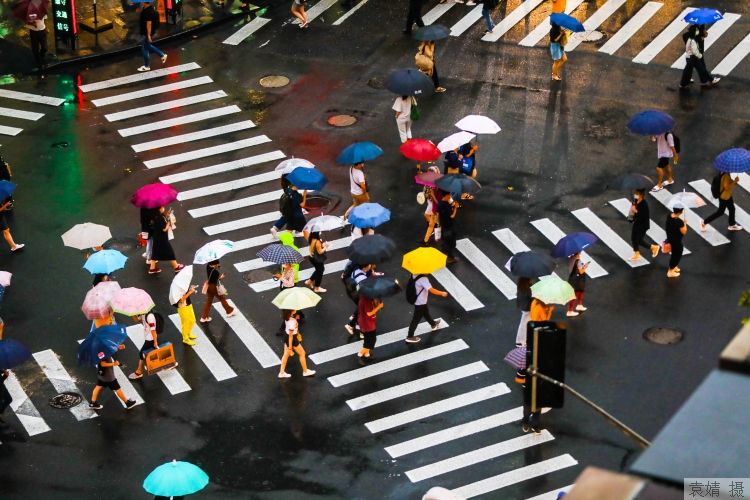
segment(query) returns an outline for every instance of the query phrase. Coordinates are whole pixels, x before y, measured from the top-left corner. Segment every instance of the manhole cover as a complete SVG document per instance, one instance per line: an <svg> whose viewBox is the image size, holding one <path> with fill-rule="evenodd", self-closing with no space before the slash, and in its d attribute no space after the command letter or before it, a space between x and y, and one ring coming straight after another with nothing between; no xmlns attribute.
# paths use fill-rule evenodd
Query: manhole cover
<svg viewBox="0 0 750 500"><path fill-rule="evenodd" d="M589 31L577 33L574 35L582 42L595 42L599 41L605 36L603 32L595 30L591 30L593 31Z"/></svg>
<svg viewBox="0 0 750 500"><path fill-rule="evenodd" d="M375 77L370 79L367 83L368 86L375 89L383 89L384 87L384 83L382 79Z"/></svg>
<svg viewBox="0 0 750 500"><path fill-rule="evenodd" d="M650 342L663 345L669 345L678 343L684 338L684 332L675 328L665 327L653 327L645 330L643 334L644 339Z"/></svg>
<svg viewBox="0 0 750 500"><path fill-rule="evenodd" d="M347 127L352 125L357 122L357 118L351 115L345 114L341 114L337 115L333 115L328 118L327 121L328 124L335 127Z"/></svg>
<svg viewBox="0 0 750 500"><path fill-rule="evenodd" d="M261 86L268 88L276 88L283 87L289 84L290 81L289 78L282 75L270 75L265 77L261 78L259 82Z"/></svg>
<svg viewBox="0 0 750 500"><path fill-rule="evenodd" d="M74 407L78 405L82 402L82 396L76 393L70 392L64 392L50 398L49 403L51 407L62 409L68 409Z"/></svg>

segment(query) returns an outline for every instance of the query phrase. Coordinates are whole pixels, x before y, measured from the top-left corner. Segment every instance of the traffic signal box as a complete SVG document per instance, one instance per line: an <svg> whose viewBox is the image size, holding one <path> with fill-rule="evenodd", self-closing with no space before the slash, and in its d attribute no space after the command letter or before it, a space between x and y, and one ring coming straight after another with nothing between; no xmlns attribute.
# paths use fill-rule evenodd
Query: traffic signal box
<svg viewBox="0 0 750 500"><path fill-rule="evenodd" d="M527 368L536 367L537 371L560 382L565 381L566 333L566 325L562 323L547 321L528 322L527 333ZM564 389L558 386L534 376L529 371L524 394L524 404L531 406L531 412L540 411L541 407L562 408L564 400Z"/></svg>

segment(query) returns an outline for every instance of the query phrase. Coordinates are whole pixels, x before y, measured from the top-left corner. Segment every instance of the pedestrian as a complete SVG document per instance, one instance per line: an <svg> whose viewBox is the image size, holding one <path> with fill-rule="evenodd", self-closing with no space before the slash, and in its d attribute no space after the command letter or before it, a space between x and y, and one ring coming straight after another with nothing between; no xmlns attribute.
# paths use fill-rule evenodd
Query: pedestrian
<svg viewBox="0 0 750 500"><path fill-rule="evenodd" d="M552 80L561 81L560 71L567 61L567 56L564 50L564 48L568 40L568 32L555 23L551 23L550 38L550 51L553 62L552 67Z"/></svg>
<svg viewBox="0 0 750 500"><path fill-rule="evenodd" d="M440 86L438 74L434 58L435 47L436 45L434 41L423 41L419 44L417 53L415 56L415 62L419 70L431 77L435 88L435 92L441 93L446 91L446 88Z"/></svg>
<svg viewBox="0 0 750 500"><path fill-rule="evenodd" d="M293 0L291 8L291 12L300 22L300 29L304 29L309 27L308 18L307 14L305 11L305 4L306 0Z"/></svg>
<svg viewBox="0 0 750 500"><path fill-rule="evenodd" d="M463 166L463 158L459 151L460 148L455 148L455 149L447 151L444 156L444 168L443 175L452 175L459 174Z"/></svg>
<svg viewBox="0 0 750 500"><path fill-rule="evenodd" d="M159 215L159 209L140 208L140 225L141 227L140 240L145 241L145 251L143 255L147 265L150 265L151 253L153 248L154 220Z"/></svg>
<svg viewBox="0 0 750 500"><path fill-rule="evenodd" d="M629 260L636 261L641 258L639 247L650 248L653 257L657 257L660 247L657 243L649 245L645 242L644 238L650 227L650 213L648 204L645 198L645 189L640 189L635 191L628 217L632 224L631 233L631 242L634 253Z"/></svg>
<svg viewBox="0 0 750 500"><path fill-rule="evenodd" d="M473 178L477 176L476 154L479 150L478 144L470 142L461 146L458 150L460 156L461 162L460 172Z"/></svg>
<svg viewBox="0 0 750 500"><path fill-rule="evenodd" d="M298 320L296 316L297 311L293 310L282 310L283 319L285 323L286 335L284 342L284 352L281 360L281 364L278 378L290 378L292 375L286 372L286 367L289 357L296 353L299 357L300 364L302 368L304 377L309 377L315 375L316 371L308 369L305 356L305 352L301 344L302 336L299 331Z"/></svg>
<svg viewBox="0 0 750 500"><path fill-rule="evenodd" d="M707 32L704 25L691 25L683 35L683 39L685 43L685 51L686 63L682 75L680 83L680 89L687 89L692 80L693 69L697 70L702 87L709 87L715 85L720 81L720 77L715 77L709 73L704 56L704 42Z"/></svg>
<svg viewBox="0 0 750 500"><path fill-rule="evenodd" d="M25 244L15 242L12 236L5 216L5 212L10 211L14 201L6 199L0 207L0 230L2 231L3 237L10 247L11 252L16 252L24 248Z"/></svg>
<svg viewBox="0 0 750 500"><path fill-rule="evenodd" d="M136 401L128 399L121 388L119 383L116 379L114 371L114 366L120 366L120 362L116 360L112 356L104 357L103 353L100 353L100 360L97 366L97 382L92 394L89 408L96 410L101 410L104 406L97 402L101 392L105 387L111 389L125 405L125 409L129 410L136 405ZM119 347L120 351L126 347L122 344Z"/></svg>
<svg viewBox="0 0 750 500"><path fill-rule="evenodd" d="M327 257L326 251L328 244L322 240L320 232L311 232L309 236L309 253L308 257L315 270L310 279L305 281L305 285L317 293L323 293L327 291L326 289L321 287L322 280L324 273L324 264Z"/></svg>
<svg viewBox="0 0 750 500"><path fill-rule="evenodd" d="M375 234L374 228L371 228L352 226L350 240L352 242L357 239L367 235L371 235Z"/></svg>
<svg viewBox="0 0 750 500"><path fill-rule="evenodd" d="M454 221L457 213L458 203L453 200L451 193L445 192L438 204L437 210L439 222L441 230L441 240L443 243L443 250L447 257L447 263L450 264L457 262L459 260L455 257L456 237L454 230Z"/></svg>
<svg viewBox="0 0 750 500"><path fill-rule="evenodd" d="M741 181L738 175L733 180L728 173L722 172L719 176L720 189L719 190L719 202L718 209L706 219L701 221L701 231L705 232L708 224L724 214L728 208L728 221L729 223L728 230L733 231L739 231L743 229L742 225L737 224L735 218L735 207L733 197L733 189Z"/></svg>
<svg viewBox="0 0 750 500"><path fill-rule="evenodd" d="M157 274L162 271L158 267L158 261L162 260L169 261L171 266L176 274L186 266L177 262L174 251L170 243L170 234L174 226L172 210L168 211L163 207L159 207L159 214L154 217L152 226L153 236L153 241L148 274Z"/></svg>
<svg viewBox="0 0 750 500"><path fill-rule="evenodd" d="M669 268L667 274L668 278L680 277L681 271L678 266L682 256L684 247L682 242L684 236L687 232L687 227L682 216L684 208L682 204L676 203L673 208L673 212L667 217L665 229L667 240L666 240L670 247L670 253Z"/></svg>
<svg viewBox="0 0 750 500"><path fill-rule="evenodd" d="M187 291L180 298L176 304L178 314L180 321L182 338L182 342L187 345L192 346L196 344L195 339L198 337L192 333L193 328L196 324L195 312L191 300L191 296L196 293L196 285L191 285Z"/></svg>
<svg viewBox="0 0 750 500"><path fill-rule="evenodd" d="M427 228L422 243L423 246L427 246L434 233L435 236L435 242L439 241L440 235L435 231L438 220L438 216L437 209L439 201L435 192L437 188L424 187L425 203L425 209L423 215L427 224ZM437 167L431 166L430 169L438 170Z"/></svg>
<svg viewBox="0 0 750 500"><path fill-rule="evenodd" d="M348 323L344 327L350 337L355 334L355 329L360 329L357 321L359 309L359 297L358 284L365 279L373 275L378 275L374 271L373 266L370 264L363 266L358 266L350 260L342 273L341 278L344 283L347 296L355 303L355 309L354 314L350 315Z"/></svg>
<svg viewBox="0 0 750 500"><path fill-rule="evenodd" d="M139 351L139 361L136 370L128 376L129 379L134 380L142 378L145 365L145 360L148 352L159 347L158 340L157 324L155 314L152 312L133 317L134 322L139 323L143 326L144 334L144 342Z"/></svg>
<svg viewBox="0 0 750 500"><path fill-rule="evenodd" d="M658 192L666 186L673 184L674 180L672 174L672 161L676 167L679 162L679 152L676 146L675 135L671 130L667 132L656 136L652 136L651 141L656 142L657 148L658 163L656 168L658 177L657 185L650 190L653 192Z"/></svg>
<svg viewBox="0 0 750 500"><path fill-rule="evenodd" d="M284 179L282 182L284 191L280 197L279 204L281 216L275 223L270 230L273 235L278 237L278 231L283 228L299 233L303 230L306 223L303 208L306 202L307 194L307 189L300 194L298 188Z"/></svg>
<svg viewBox="0 0 750 500"><path fill-rule="evenodd" d="M541 428L540 423L540 418L542 411L540 407L535 411L531 411L530 399L526 384L525 375L527 370L523 370L524 388L524 401L523 410L522 429L525 433L531 431L535 433L539 433ZM529 320L535 322L550 321L552 315L554 311L554 304L547 304L536 298L533 298L530 305Z"/></svg>
<svg viewBox="0 0 750 500"><path fill-rule="evenodd" d="M521 316L516 335L515 343L516 347L526 346L527 340L527 326L529 321L531 304L532 300L531 291L532 279L520 276L517 282L516 306L521 312ZM515 382L522 385L525 381L525 369L516 371Z"/></svg>
<svg viewBox="0 0 750 500"><path fill-rule="evenodd" d="M299 253L299 247L295 243L294 235L289 231L285 231L278 234L279 240L281 244L290 247ZM293 281L291 286L295 286L295 285L299 280L299 269L300 265L296 263L291 264L294 273L293 274ZM304 316L303 312L298 312L298 314Z"/></svg>
<svg viewBox="0 0 750 500"><path fill-rule="evenodd" d="M364 172L364 162L360 162L351 166L349 172L350 186L350 193L352 197L352 204L346 211L343 218L346 221L351 210L355 207L359 205L370 201L365 173Z"/></svg>
<svg viewBox="0 0 750 500"><path fill-rule="evenodd" d="M376 314L385 306L381 300L373 298L368 298L360 294L359 298L357 323L364 338L362 347L357 354L360 364L364 365L366 361L371 361L375 357L371 355L376 343Z"/></svg>
<svg viewBox="0 0 750 500"><path fill-rule="evenodd" d="M422 274L418 275L412 275L407 285L407 301L411 301L410 294L414 299L414 309L412 319L409 326L405 342L410 343L417 343L421 341L421 338L415 336L415 332L420 320L424 318L429 322L432 331L436 331L440 326L443 320L434 320L431 315L428 306L428 299L430 294L436 295L444 298L448 296L448 292L436 289L432 287L427 275Z"/></svg>
<svg viewBox="0 0 750 500"><path fill-rule="evenodd" d="M416 104L413 97L405 95L396 98L392 108L395 112L395 117L401 143L405 143L407 140L412 138L411 126L412 122L411 118L412 104Z"/></svg>
<svg viewBox="0 0 750 500"><path fill-rule="evenodd" d="M2 415L8 407L9 407L13 400L8 390L5 386L5 381L10 375L10 370L2 370L0 373L0 423L5 423L3 419L2 420Z"/></svg>
<svg viewBox="0 0 750 500"><path fill-rule="evenodd" d="M46 67L46 55L48 51L46 26L47 12L46 6L42 0L31 0L28 5L25 22L26 22L26 27L29 31L30 43L33 56L37 66L37 70L40 76Z"/></svg>
<svg viewBox="0 0 750 500"><path fill-rule="evenodd" d="M583 303L583 297L585 292L586 280L586 273L589 263L583 263L580 252L569 258L568 265L569 272L568 281L573 288L576 297L567 303L567 317L574 317L587 310Z"/></svg>
<svg viewBox="0 0 750 500"><path fill-rule="evenodd" d="M141 67L136 69L141 72L150 71L150 53L153 52L160 56L162 64L166 64L167 59L167 55L159 49L153 43L153 37L159 27L160 21L159 15L154 8L151 1L149 0L141 2L141 8L139 20L140 26L140 32L142 36L142 55L144 63Z"/></svg>
<svg viewBox="0 0 750 500"><path fill-rule="evenodd" d="M491 16L492 11L496 8L498 4L498 0L481 0L482 6L482 16L486 25L486 29L485 34L492 32L495 26L494 22Z"/></svg>
<svg viewBox="0 0 750 500"><path fill-rule="evenodd" d="M225 277L220 269L221 265L219 259L208 263L206 267L207 279L203 285L203 292L206 296L206 300L199 321L202 323L210 322L212 319L209 315L214 298L218 297L225 311L227 317L233 317L236 313L236 309L229 305L226 299L227 291L221 280Z"/></svg>
<svg viewBox="0 0 750 500"><path fill-rule="evenodd" d="M404 34L411 35L414 22L419 27L423 27L425 26L421 16L422 6L425 0L409 0L408 11L406 23L406 27L403 31Z"/></svg>

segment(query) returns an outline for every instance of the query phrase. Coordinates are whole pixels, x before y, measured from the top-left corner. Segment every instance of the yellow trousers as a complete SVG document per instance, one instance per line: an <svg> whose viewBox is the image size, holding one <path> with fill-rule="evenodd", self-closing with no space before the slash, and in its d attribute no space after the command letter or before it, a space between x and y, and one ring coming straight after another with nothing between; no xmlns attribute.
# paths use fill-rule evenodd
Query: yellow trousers
<svg viewBox="0 0 750 500"><path fill-rule="evenodd" d="M178 315L180 319L181 325L181 330L183 341L189 340L191 337L191 333L193 328L196 324L196 319L193 307L192 305L187 305L183 306L178 306Z"/></svg>

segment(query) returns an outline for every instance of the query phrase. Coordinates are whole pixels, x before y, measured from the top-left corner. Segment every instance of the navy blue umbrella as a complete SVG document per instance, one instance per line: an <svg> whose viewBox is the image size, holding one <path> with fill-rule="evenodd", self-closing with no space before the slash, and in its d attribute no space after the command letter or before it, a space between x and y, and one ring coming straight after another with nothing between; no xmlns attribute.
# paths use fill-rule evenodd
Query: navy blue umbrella
<svg viewBox="0 0 750 500"><path fill-rule="evenodd" d="M401 287L398 281L394 278L382 276L378 277L373 276L365 279L358 284L358 288L359 294L367 298L376 298L378 299L398 294L401 290Z"/></svg>
<svg viewBox="0 0 750 500"><path fill-rule="evenodd" d="M431 95L434 91L435 87L430 77L416 69L400 69L391 72L386 78L384 85L390 91L398 95L414 96Z"/></svg>
<svg viewBox="0 0 750 500"><path fill-rule="evenodd" d="M319 190L323 188L327 182L327 177L319 171L313 168L298 167L286 176L288 181L299 189L310 190Z"/></svg>
<svg viewBox="0 0 750 500"><path fill-rule="evenodd" d="M355 142L344 149L339 155L336 160L337 163L347 165L351 165L372 160L383 154L383 150L372 142Z"/></svg>
<svg viewBox="0 0 750 500"><path fill-rule="evenodd" d="M575 232L567 235L560 239L554 247L551 253L552 257L569 257L578 253L595 243L598 239L595 235L587 232Z"/></svg>
<svg viewBox="0 0 750 500"><path fill-rule="evenodd" d="M446 175L436 180L435 185L444 192L449 192L456 196L466 193L473 194L477 192L482 186L474 179L464 174L452 174L450 175Z"/></svg>
<svg viewBox="0 0 750 500"><path fill-rule="evenodd" d="M520 277L535 278L551 274L556 267L556 263L550 256L536 252L530 251L516 253L510 260L510 270L513 275Z"/></svg>
<svg viewBox="0 0 750 500"><path fill-rule="evenodd" d="M4 340L0 340L0 370L4 370L11 369L22 364L31 357L31 353L24 345L17 341L12 339L6 339Z"/></svg>
<svg viewBox="0 0 750 500"><path fill-rule="evenodd" d="M632 116L626 127L632 132L641 135L659 135L673 130L676 122L670 115L664 112L656 110L647 110Z"/></svg>
<svg viewBox="0 0 750 500"><path fill-rule="evenodd" d="M377 264L385 261L392 257L395 250L395 245L393 241L383 235L375 234L373 235L368 235L358 238L352 242L348 249L348 255L351 261L358 265L362 266L370 264Z"/></svg>
<svg viewBox="0 0 750 500"><path fill-rule="evenodd" d="M750 171L750 151L743 148L732 148L721 153L714 159L714 167L720 171L730 173L737 173Z"/></svg>
<svg viewBox="0 0 750 500"><path fill-rule="evenodd" d="M624 191L630 191L642 189L651 189L656 183L649 177L642 174L634 173L628 173L617 177L606 187Z"/></svg>
<svg viewBox="0 0 750 500"><path fill-rule="evenodd" d="M260 250L256 255L258 257L265 261L272 262L280 265L287 264L300 264L304 259L300 252L290 246L279 243L274 243Z"/></svg>
<svg viewBox="0 0 750 500"><path fill-rule="evenodd" d="M85 340L80 344L77 357L79 365L88 364L86 365L95 366L103 359L112 355L118 351L120 345L124 342L127 337L126 326L116 324L114 325L105 325L91 331Z"/></svg>
<svg viewBox="0 0 750 500"><path fill-rule="evenodd" d="M446 38L450 35L450 30L446 26L438 24L431 24L433 25L424 26L420 28L415 32L414 37L416 40L423 41L434 41Z"/></svg>
<svg viewBox="0 0 750 500"><path fill-rule="evenodd" d="M10 181L4 180L0 180L0 200L4 200L12 195L16 187L16 184Z"/></svg>
<svg viewBox="0 0 750 500"><path fill-rule="evenodd" d="M582 23L573 17L569 15L562 13L553 13L550 17L550 22L557 25L570 30L574 32L581 32L586 31Z"/></svg>
<svg viewBox="0 0 750 500"><path fill-rule="evenodd" d="M688 23L694 25L712 24L724 18L723 16L718 10L710 8L699 8L686 15L683 20Z"/></svg>

